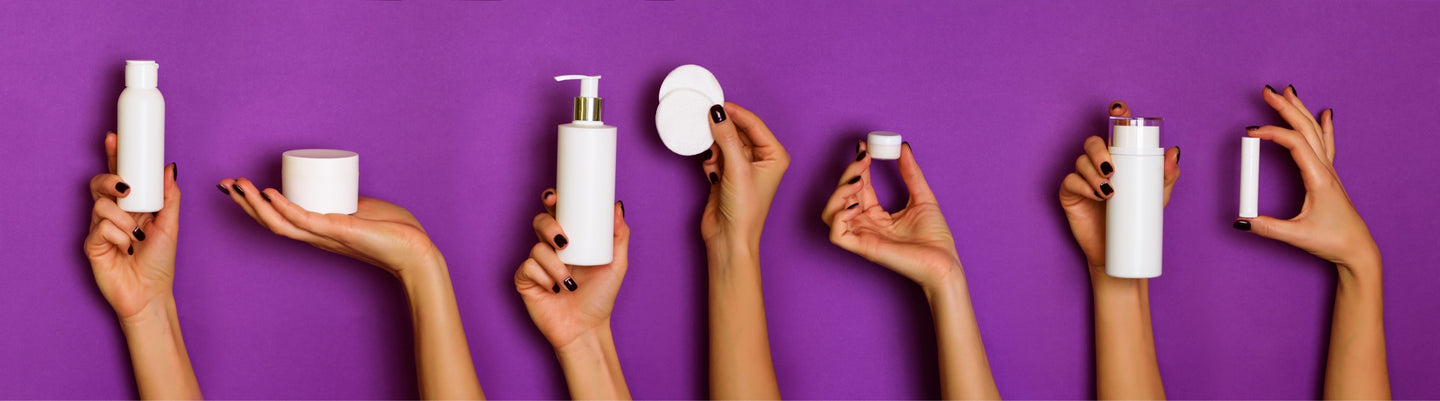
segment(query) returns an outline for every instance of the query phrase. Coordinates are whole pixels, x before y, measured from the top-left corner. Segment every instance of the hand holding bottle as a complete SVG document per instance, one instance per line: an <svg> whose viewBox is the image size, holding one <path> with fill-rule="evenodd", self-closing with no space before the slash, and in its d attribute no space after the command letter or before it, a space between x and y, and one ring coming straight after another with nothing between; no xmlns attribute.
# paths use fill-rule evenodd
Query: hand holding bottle
<svg viewBox="0 0 1440 401"><path fill-rule="evenodd" d="M702 215L701 230L707 246L713 248L746 247L757 248L768 210L790 161L788 153L760 118L737 104L728 102L710 108L711 131L716 143L704 154L702 167L711 183L710 195Z"/></svg>

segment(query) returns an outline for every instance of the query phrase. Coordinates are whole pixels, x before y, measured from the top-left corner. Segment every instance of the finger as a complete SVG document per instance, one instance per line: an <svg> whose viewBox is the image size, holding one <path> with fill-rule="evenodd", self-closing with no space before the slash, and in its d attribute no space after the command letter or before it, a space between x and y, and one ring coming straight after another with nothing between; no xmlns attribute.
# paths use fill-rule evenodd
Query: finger
<svg viewBox="0 0 1440 401"><path fill-rule="evenodd" d="M938 203L937 199L928 184L908 142L902 143L902 151L898 163L898 169L902 179L908 188L910 197L910 204L927 203Z"/></svg>
<svg viewBox="0 0 1440 401"><path fill-rule="evenodd" d="M1125 102L1120 100L1112 101L1109 107L1109 115L1117 117L1127 117L1131 116L1130 110Z"/></svg>
<svg viewBox="0 0 1440 401"><path fill-rule="evenodd" d="M741 177L748 173L750 158L749 153L747 152L733 121L729 118L723 106L715 105L710 108L708 117L712 135L720 150L720 155L725 161L721 176L728 176Z"/></svg>
<svg viewBox="0 0 1440 401"><path fill-rule="evenodd" d="M92 257L104 254L112 249L133 256L134 249L130 234L110 221L102 219L90 232L85 241L86 254Z"/></svg>
<svg viewBox="0 0 1440 401"><path fill-rule="evenodd" d="M830 232L829 236L832 243L848 251L855 252L859 252L858 239L851 231L853 220L864 212L864 208L859 207L857 203L851 203L850 205L836 213L833 220L827 221L830 225Z"/></svg>
<svg viewBox="0 0 1440 401"><path fill-rule="evenodd" d="M612 266L618 266L622 274L628 266L628 246L630 239L630 229L625 219L625 213L623 201L617 201L615 208L614 235L614 245Z"/></svg>
<svg viewBox="0 0 1440 401"><path fill-rule="evenodd" d="M1321 135L1325 145L1327 159L1333 167L1334 160L1336 151L1334 137L1333 115L1334 113L1333 109L1328 109L1322 112L1321 121Z"/></svg>
<svg viewBox="0 0 1440 401"><path fill-rule="evenodd" d="M558 203L557 191L553 188L547 188L541 195L542 204L548 214L554 215L556 211L556 206Z"/></svg>
<svg viewBox="0 0 1440 401"><path fill-rule="evenodd" d="M163 202L162 209L154 214L154 225L153 229L157 232L166 234L172 238L176 238L178 231L181 197L181 192L177 184L178 170L178 164L172 163L166 167L163 191Z"/></svg>
<svg viewBox="0 0 1440 401"><path fill-rule="evenodd" d="M278 219L266 220L274 224L267 227L277 234L308 243L326 249L342 249L347 248L332 236L335 232L323 220L323 215L308 211L289 200L279 190L269 189L265 193L270 199L265 208L277 215Z"/></svg>
<svg viewBox="0 0 1440 401"><path fill-rule="evenodd" d="M559 283L549 276L547 272L541 267L539 263L532 258L527 258L517 270L515 278L517 289L521 289L531 284L551 291L555 293L559 292Z"/></svg>
<svg viewBox="0 0 1440 401"><path fill-rule="evenodd" d="M705 174L707 182L714 186L719 184L719 174L721 167L721 157L715 157L716 154L721 153L718 144L712 144L711 148L702 154L705 158L702 162L702 172Z"/></svg>
<svg viewBox="0 0 1440 401"><path fill-rule="evenodd" d="M539 240L551 246L555 249L564 249L568 244L568 240L554 215L546 213L542 213L536 215L532 222L532 227Z"/></svg>
<svg viewBox="0 0 1440 401"><path fill-rule="evenodd" d="M1076 173L1087 182L1091 192L1098 195L1101 199L1108 199L1113 193L1113 187L1108 183L1108 179L1101 174L1096 168L1088 155L1080 155L1076 161Z"/></svg>
<svg viewBox="0 0 1440 401"><path fill-rule="evenodd" d="M1263 237L1277 240L1298 246L1296 242L1302 238L1304 231L1297 222L1282 220L1267 216L1259 216L1259 217L1248 219L1237 219L1233 225L1234 228L1244 231L1249 231Z"/></svg>
<svg viewBox="0 0 1440 401"><path fill-rule="evenodd" d="M1282 92L1282 96L1304 115L1318 137L1321 134L1319 126L1318 120L1308 109L1298 97L1298 92L1293 85L1287 85L1287 88Z"/></svg>
<svg viewBox="0 0 1440 401"><path fill-rule="evenodd" d="M1180 148L1177 146L1167 150L1164 156L1164 201L1167 205L1171 193L1175 184L1178 180L1180 173L1178 162L1180 155Z"/></svg>
<svg viewBox="0 0 1440 401"><path fill-rule="evenodd" d="M1103 177L1111 177L1113 174L1113 161L1109 150L1105 140L1098 136L1091 136L1086 139L1083 146L1086 153L1093 165L1092 167Z"/></svg>
<svg viewBox="0 0 1440 401"><path fill-rule="evenodd" d="M107 158L107 164L110 174L117 174L117 159L118 137L115 132L107 132L105 139L105 147Z"/></svg>
<svg viewBox="0 0 1440 401"><path fill-rule="evenodd" d="M723 106L742 134L742 138L753 147L761 160L774 160L788 163L789 156L783 146L761 118L750 111L735 103L728 102Z"/></svg>
<svg viewBox="0 0 1440 401"><path fill-rule="evenodd" d="M859 152L856 156L856 162L862 164L863 168L859 175L861 179L859 182L861 189L858 195L859 208L866 209L879 204L878 197L874 188L872 179L871 168L873 160L868 153L868 143L865 141L860 141L858 146Z"/></svg>
<svg viewBox="0 0 1440 401"><path fill-rule="evenodd" d="M564 287L572 292L576 290L577 284L573 279L569 267L562 262L551 245L545 242L540 242L533 246L530 254L530 258L536 261L544 271L546 275L552 279L554 283L559 283Z"/></svg>
<svg viewBox="0 0 1440 401"><path fill-rule="evenodd" d="M246 191L239 185L237 180L229 179L224 179L218 184L229 189L228 195L232 201L241 207L243 211L258 223L264 226L264 222L255 211L248 200Z"/></svg>
<svg viewBox="0 0 1440 401"><path fill-rule="evenodd" d="M127 196L130 191L130 186L122 180L120 176L112 173L110 174L100 174L93 176L90 185L90 191L92 195L92 200L97 200L103 197L114 198L121 198Z"/></svg>
<svg viewBox="0 0 1440 401"><path fill-rule="evenodd" d="M1104 201L1105 199L1088 181L1077 173L1070 173L1062 180L1061 189L1061 197L1075 196L1082 197L1096 201Z"/></svg>
<svg viewBox="0 0 1440 401"><path fill-rule="evenodd" d="M853 205L858 206L858 196L863 187L863 183L858 181L852 184L846 184L844 183L833 192L822 210L821 219L828 225L834 225L833 218L840 212Z"/></svg>
<svg viewBox="0 0 1440 401"><path fill-rule="evenodd" d="M1301 171L1302 179L1308 189L1314 184L1320 183L1325 177L1327 168L1308 144L1302 135L1292 130L1274 126L1264 126L1262 127L1247 127L1247 135L1276 143L1288 149L1292 157Z"/></svg>
<svg viewBox="0 0 1440 401"><path fill-rule="evenodd" d="M135 239L143 241L146 235L141 229L140 225L130 213L122 210L114 200L107 198L103 198L96 201L92 208L92 229L102 221L109 221L116 226L121 227Z"/></svg>
<svg viewBox="0 0 1440 401"><path fill-rule="evenodd" d="M1317 155L1325 154L1320 148L1321 142L1312 119L1308 116L1308 112L1304 112L1295 106L1286 96L1275 92L1273 88L1267 85L1262 95L1264 99L1272 108L1276 110L1292 129L1300 134L1306 146ZM1290 92L1287 87L1286 92Z"/></svg>

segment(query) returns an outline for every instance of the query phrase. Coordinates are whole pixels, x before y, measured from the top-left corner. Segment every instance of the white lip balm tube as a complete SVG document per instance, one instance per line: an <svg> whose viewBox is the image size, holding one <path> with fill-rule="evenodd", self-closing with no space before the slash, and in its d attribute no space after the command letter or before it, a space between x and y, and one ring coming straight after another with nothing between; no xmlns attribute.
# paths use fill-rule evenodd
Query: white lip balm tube
<svg viewBox="0 0 1440 401"><path fill-rule="evenodd" d="M900 134L894 132L884 131L875 131L869 133L867 137L867 144L868 152L873 159L882 160L895 160L899 158L901 153L902 138Z"/></svg>
<svg viewBox="0 0 1440 401"><path fill-rule="evenodd" d="M1112 277L1127 278L1153 278L1161 275L1164 195L1164 149L1159 146L1160 125L1163 119L1143 117L1110 117L1110 151L1114 166L1114 172L1109 181L1115 192L1107 202L1106 225L1106 273Z"/></svg>
<svg viewBox="0 0 1440 401"><path fill-rule="evenodd" d="M319 149L298 149L284 152L282 156L282 194L289 200L307 211L324 214L332 213L351 214L357 212L359 175L358 153L341 150Z"/></svg>
<svg viewBox="0 0 1440 401"><path fill-rule="evenodd" d="M127 196L118 199L118 205L122 210L135 213L160 211L163 206L164 198L164 120L165 108L163 96L157 88L158 76L158 63L147 60L127 60L125 70L126 89L122 91L117 104L117 173L131 188Z"/></svg>
<svg viewBox="0 0 1440 401"><path fill-rule="evenodd" d="M1243 137L1242 144L1241 182L1240 193L1239 218L1254 218L1258 216L1259 147L1260 138Z"/></svg>

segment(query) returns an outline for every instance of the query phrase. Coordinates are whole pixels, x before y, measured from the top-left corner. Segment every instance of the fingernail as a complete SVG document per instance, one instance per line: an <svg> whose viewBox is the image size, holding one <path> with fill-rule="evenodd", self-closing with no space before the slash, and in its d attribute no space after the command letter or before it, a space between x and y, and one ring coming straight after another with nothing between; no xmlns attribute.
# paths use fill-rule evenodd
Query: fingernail
<svg viewBox="0 0 1440 401"><path fill-rule="evenodd" d="M220 191L226 195L230 195L230 190L228 189L224 186L220 184L215 185Z"/></svg>
<svg viewBox="0 0 1440 401"><path fill-rule="evenodd" d="M267 194L262 191L260 194L264 200L268 203L272 201L271 200L268 196Z"/></svg>
<svg viewBox="0 0 1440 401"><path fill-rule="evenodd" d="M724 122L728 118L722 105L717 104L710 108L710 115L713 122L717 124Z"/></svg>
<svg viewBox="0 0 1440 401"><path fill-rule="evenodd" d="M708 176L709 179L712 184L712 185L717 184L719 183L719 179L717 174L713 172L710 172Z"/></svg>
<svg viewBox="0 0 1440 401"><path fill-rule="evenodd" d="M861 146L863 142L857 141L856 146L855 152L858 154L860 152L861 148Z"/></svg>
<svg viewBox="0 0 1440 401"><path fill-rule="evenodd" d="M706 161L710 160L713 156L713 150L709 149L707 149L699 155L702 161Z"/></svg>
<svg viewBox="0 0 1440 401"><path fill-rule="evenodd" d="M1332 122L1333 122L1334 118L1334 109L1332 108L1333 109L1328 109L1329 113L1329 117Z"/></svg>
<svg viewBox="0 0 1440 401"><path fill-rule="evenodd" d="M1288 85L1287 87L1291 92L1294 95L1298 98L1298 90L1292 85Z"/></svg>
<svg viewBox="0 0 1440 401"><path fill-rule="evenodd" d="M130 187L129 185L123 182L119 182L115 185L115 189L122 194L126 193Z"/></svg>
<svg viewBox="0 0 1440 401"><path fill-rule="evenodd" d="M178 182L178 163L173 162L171 163L172 169L172 178L176 181Z"/></svg>
<svg viewBox="0 0 1440 401"><path fill-rule="evenodd" d="M1100 187L1100 188L1104 195L1108 196L1109 195L1113 193L1113 190L1111 186L1107 183L1102 183Z"/></svg>
<svg viewBox="0 0 1440 401"><path fill-rule="evenodd" d="M862 151L856 156L855 161L860 161L864 159L868 153L868 151Z"/></svg>
<svg viewBox="0 0 1440 401"><path fill-rule="evenodd" d="M846 185L849 185L854 184L860 181L861 177L862 176L856 176L851 179L847 180Z"/></svg>
<svg viewBox="0 0 1440 401"><path fill-rule="evenodd" d="M242 197L246 196L246 195L242 188L241 188L238 184L238 183L233 185L233 189Z"/></svg>
<svg viewBox="0 0 1440 401"><path fill-rule="evenodd" d="M1180 159L1182 152L1181 148L1177 144L1176 148L1177 152L1176 160L1177 166Z"/></svg>
<svg viewBox="0 0 1440 401"><path fill-rule="evenodd" d="M1108 176L1113 172L1113 166L1108 162L1101 162L1100 169L1103 175Z"/></svg>
<svg viewBox="0 0 1440 401"><path fill-rule="evenodd" d="M1259 129L1261 127L1257 126L1249 126L1245 127L1246 132L1247 131L1254 131Z"/></svg>
<svg viewBox="0 0 1440 401"><path fill-rule="evenodd" d="M1238 230L1245 231L1251 231L1251 222L1247 220L1237 220L1233 223L1232 227Z"/></svg>
<svg viewBox="0 0 1440 401"><path fill-rule="evenodd" d="M1274 94L1278 93L1269 85L1266 85L1265 88L1268 91L1273 94Z"/></svg>
<svg viewBox="0 0 1440 401"><path fill-rule="evenodd" d="M909 148L913 156L913 148L909 145L908 141L902 141L902 143L903 147L908 148Z"/></svg>
<svg viewBox="0 0 1440 401"><path fill-rule="evenodd" d="M1117 102L1112 105L1111 110L1113 110L1120 109L1122 106L1122 104L1118 102Z"/></svg>
<svg viewBox="0 0 1440 401"><path fill-rule="evenodd" d="M858 207L858 203L854 203L846 207L846 210L853 209L853 208Z"/></svg>
<svg viewBox="0 0 1440 401"><path fill-rule="evenodd" d="M1092 193L1093 192L1095 197L1099 198L1103 198L1103 196L1097 191L1093 191L1092 189Z"/></svg>
<svg viewBox="0 0 1440 401"><path fill-rule="evenodd" d="M132 230L132 235L139 241L144 241L146 237L145 233L138 227L136 227L136 228Z"/></svg>
<svg viewBox="0 0 1440 401"><path fill-rule="evenodd" d="M557 295L560 291L560 287L559 284L555 284L552 288L552 292L557 293Z"/></svg>
<svg viewBox="0 0 1440 401"><path fill-rule="evenodd" d="M127 254L132 255L134 254L134 250L133 245L132 245L127 248Z"/></svg>
<svg viewBox="0 0 1440 401"><path fill-rule="evenodd" d="M578 288L578 284L571 277L567 277L563 282L566 288L567 289L572 292L576 291Z"/></svg>
<svg viewBox="0 0 1440 401"><path fill-rule="evenodd" d="M562 234L557 234L553 239L555 245L559 248L564 248L568 244L568 240Z"/></svg>
<svg viewBox="0 0 1440 401"><path fill-rule="evenodd" d="M553 191L549 190L548 190L542 194L542 200L548 200L554 193Z"/></svg>
<svg viewBox="0 0 1440 401"><path fill-rule="evenodd" d="M623 218L625 215L625 207L623 201L624 200L620 201L616 201L619 206L621 210L622 216Z"/></svg>

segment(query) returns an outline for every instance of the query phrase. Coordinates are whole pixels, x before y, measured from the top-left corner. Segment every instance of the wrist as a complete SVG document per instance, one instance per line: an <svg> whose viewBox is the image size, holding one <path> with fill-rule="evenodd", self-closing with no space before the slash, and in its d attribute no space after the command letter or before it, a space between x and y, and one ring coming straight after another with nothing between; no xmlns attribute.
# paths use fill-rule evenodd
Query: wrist
<svg viewBox="0 0 1440 401"><path fill-rule="evenodd" d="M558 358L563 362L568 361L597 360L603 359L605 344L610 340L610 326L608 321L600 325L584 332L567 343L552 345Z"/></svg>
<svg viewBox="0 0 1440 401"><path fill-rule="evenodd" d="M153 298L136 313L129 316L117 316L120 322L122 330L128 333L132 331L167 326L178 320L173 294L166 293Z"/></svg>
<svg viewBox="0 0 1440 401"><path fill-rule="evenodd" d="M448 280L448 266L438 249L432 248L428 251L420 253L406 262L403 266L392 266L396 276L408 288L430 284L434 284Z"/></svg>
<svg viewBox="0 0 1440 401"><path fill-rule="evenodd" d="M939 295L949 295L956 291L966 291L966 282L961 263L957 260L953 259L937 266L919 266L924 271L938 272L935 276L923 282L919 282L922 289L928 297L933 297ZM892 268L891 270L899 270Z"/></svg>

